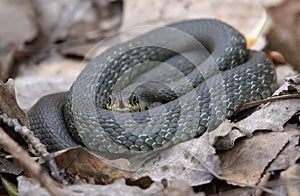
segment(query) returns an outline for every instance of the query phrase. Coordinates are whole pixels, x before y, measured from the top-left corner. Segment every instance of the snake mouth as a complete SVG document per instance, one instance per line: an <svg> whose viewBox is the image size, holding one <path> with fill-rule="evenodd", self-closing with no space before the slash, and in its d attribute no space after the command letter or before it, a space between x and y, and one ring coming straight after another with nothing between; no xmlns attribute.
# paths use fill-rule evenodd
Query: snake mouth
<svg viewBox="0 0 300 196"><path fill-rule="evenodd" d="M112 111L123 112L134 112L136 111L132 109L127 107L123 108L118 107L116 108L111 109Z"/></svg>

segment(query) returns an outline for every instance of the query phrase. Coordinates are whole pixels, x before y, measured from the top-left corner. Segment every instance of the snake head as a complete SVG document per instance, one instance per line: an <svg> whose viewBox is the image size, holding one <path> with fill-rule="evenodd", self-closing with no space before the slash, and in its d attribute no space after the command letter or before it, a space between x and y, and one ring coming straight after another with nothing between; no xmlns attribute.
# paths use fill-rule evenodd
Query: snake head
<svg viewBox="0 0 300 196"><path fill-rule="evenodd" d="M141 107L140 106L138 97L133 93L129 96L115 95L109 95L106 101L105 108L109 110L113 110L121 112L137 112L141 111ZM125 97L124 99L122 98ZM127 97L129 98L126 98ZM123 101L124 100L126 101Z"/></svg>

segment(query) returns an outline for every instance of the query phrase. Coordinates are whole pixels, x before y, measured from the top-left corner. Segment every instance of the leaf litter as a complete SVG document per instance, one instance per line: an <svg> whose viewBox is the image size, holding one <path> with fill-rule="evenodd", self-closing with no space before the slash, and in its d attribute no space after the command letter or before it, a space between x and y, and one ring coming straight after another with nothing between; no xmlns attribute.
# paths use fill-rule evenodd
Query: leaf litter
<svg viewBox="0 0 300 196"><path fill-rule="evenodd" d="M92 194L102 193L135 195L146 194L167 194L176 193L193 195L194 191L190 187L200 187L205 184L212 184L217 175L228 178L227 183L243 186L240 182L252 185L258 183L265 172L281 172L280 178L283 182L292 179L297 181L299 170L294 169L288 174L290 168L297 168L299 157L299 129L296 125L299 121L299 99L294 99L277 101L266 104L247 118L234 123L227 120L215 130L200 137L177 145L164 151L155 157L151 157L138 165L124 160L117 160L113 163L89 152L81 147L69 149L56 153L56 159L60 167L63 168L76 185L62 187L69 193ZM21 110L15 100L14 87L10 82L0 87L1 92L0 105L1 111L21 121L23 125L28 125L28 119L25 112ZM23 176L18 176L19 193L26 194L40 193L47 194L34 179ZM299 91L296 80L292 79L285 84L286 92ZM299 193L296 186L292 184L285 184L286 193ZM141 190L137 181L150 183L148 187ZM234 191L251 192L253 188L233 189ZM64 28L63 35L67 34ZM129 187L129 181L133 182ZM292 123L291 119L297 122ZM36 34L31 32L31 36Z"/></svg>

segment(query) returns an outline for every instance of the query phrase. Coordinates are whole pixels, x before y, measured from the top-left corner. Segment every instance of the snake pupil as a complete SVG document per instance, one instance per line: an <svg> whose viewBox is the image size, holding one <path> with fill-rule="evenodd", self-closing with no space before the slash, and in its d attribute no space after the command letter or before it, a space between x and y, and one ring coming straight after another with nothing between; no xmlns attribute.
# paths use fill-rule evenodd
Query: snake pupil
<svg viewBox="0 0 300 196"><path fill-rule="evenodd" d="M132 93L131 97L130 98L130 102L133 104L138 104L139 102L139 101L135 94Z"/></svg>
<svg viewBox="0 0 300 196"><path fill-rule="evenodd" d="M107 100L107 104L110 105L112 104L112 95L109 95L108 99Z"/></svg>

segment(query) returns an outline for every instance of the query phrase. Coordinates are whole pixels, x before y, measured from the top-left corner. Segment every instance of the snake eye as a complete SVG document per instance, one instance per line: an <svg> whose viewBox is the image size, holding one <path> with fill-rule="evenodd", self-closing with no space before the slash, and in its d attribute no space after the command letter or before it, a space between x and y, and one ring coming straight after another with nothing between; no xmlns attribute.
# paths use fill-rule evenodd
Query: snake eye
<svg viewBox="0 0 300 196"><path fill-rule="evenodd" d="M130 102L133 104L138 104L139 102L139 101L135 94L132 94L130 97Z"/></svg>
<svg viewBox="0 0 300 196"><path fill-rule="evenodd" d="M112 95L108 95L110 96L107 98L107 105L111 105L112 103L112 98L113 100Z"/></svg>

